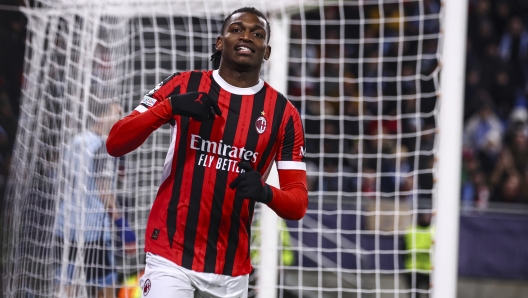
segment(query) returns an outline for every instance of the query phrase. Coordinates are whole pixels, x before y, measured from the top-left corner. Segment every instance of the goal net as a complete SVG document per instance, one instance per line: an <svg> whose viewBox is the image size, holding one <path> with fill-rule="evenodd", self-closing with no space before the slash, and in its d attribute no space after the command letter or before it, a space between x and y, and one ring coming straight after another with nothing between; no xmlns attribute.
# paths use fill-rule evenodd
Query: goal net
<svg viewBox="0 0 528 298"><path fill-rule="evenodd" d="M107 278L109 290L105 297L137 297L136 277L145 266L144 235L147 218L161 178L170 137L168 125L161 127L138 149L117 160L109 159L103 150L104 142L96 135L115 119L116 104L128 115L139 103L140 99L160 82L175 72L211 68L210 56L225 16L242 6L253 6L267 14L271 23L280 20L282 26L274 26L270 35L285 34L285 40L272 40L272 49L287 49L272 53L272 59L264 64L263 78L271 81L283 77L283 91L301 113L305 128L307 148L306 156L310 204L306 215L302 221L278 221L277 297L414 297L430 291L423 278L429 275L428 256L432 249L427 245L416 245L430 230L409 234L434 211L434 186L440 59L442 13L440 0L268 1L226 0L144 0L126 1L108 0L70 1L36 0L23 10L28 19L21 112L18 131L7 187L2 247L3 292L5 297L94 297L97 293L97 279ZM250 295L257 295L260 263L276 262L259 258L259 238L252 245L256 271L250 282ZM258 238L262 227L259 223L262 207L257 207L252 234ZM110 252L114 257L117 274L108 276L105 268L110 266L105 256ZM283 73L270 73L269 68L282 65ZM98 265L88 266L85 259L95 260Z"/></svg>

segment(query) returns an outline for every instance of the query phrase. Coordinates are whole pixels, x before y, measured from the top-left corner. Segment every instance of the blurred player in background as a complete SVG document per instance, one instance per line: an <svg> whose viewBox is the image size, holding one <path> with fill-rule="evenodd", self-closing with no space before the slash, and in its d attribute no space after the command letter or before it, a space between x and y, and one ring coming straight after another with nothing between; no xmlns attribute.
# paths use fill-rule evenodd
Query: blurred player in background
<svg viewBox="0 0 528 298"><path fill-rule="evenodd" d="M404 268L409 271L405 275L405 279L410 290L414 290L415 289L424 291L419 293L411 297L425 298L430 296L426 293L423 292L430 290L430 273L432 269L431 256L430 251L433 245L434 227L431 226L432 213L428 209L422 208L418 214L416 224L409 227L405 232L404 239L405 251L408 253L405 255Z"/></svg>
<svg viewBox="0 0 528 298"><path fill-rule="evenodd" d="M260 78L262 63L270 57L271 48L268 44L270 35L270 26L265 16L254 8L245 7L235 11L224 20L221 34L216 41L216 51L212 57L215 70L176 73L159 84L143 98L140 105L129 115L115 124L106 143L109 154L119 157L138 148L150 134L164 124L170 123L172 140L165 162L161 185L151 210L146 230L146 269L141 281L144 297L248 297L248 275L252 270L250 255L251 226L255 204L259 202L267 205L284 219L299 220L306 214L308 200L306 184L305 147L304 133L299 113L288 100ZM277 165L281 189L270 186L265 181L274 160Z"/></svg>
<svg viewBox="0 0 528 298"><path fill-rule="evenodd" d="M62 296L73 297L79 297L81 289L77 285L86 283L90 288L95 288L96 297L114 297L114 287L118 275L116 268L112 245L113 236L111 226L115 226L128 254L136 254L136 239L134 231L130 228L128 223L116 206L115 184L117 176L117 160L106 153L105 140L113 123L122 116L122 107L114 103L109 105L92 102L90 109L95 119L88 119L87 130L74 136L64 151L63 170L66 178L63 185L55 232L58 243L58 261L67 257L68 263L57 269L57 275L68 281L60 290Z"/></svg>

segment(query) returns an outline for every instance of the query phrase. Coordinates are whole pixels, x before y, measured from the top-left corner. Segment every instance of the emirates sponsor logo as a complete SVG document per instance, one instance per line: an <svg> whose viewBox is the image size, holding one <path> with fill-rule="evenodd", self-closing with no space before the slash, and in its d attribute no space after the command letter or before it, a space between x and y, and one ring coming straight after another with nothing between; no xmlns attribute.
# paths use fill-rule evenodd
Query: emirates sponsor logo
<svg viewBox="0 0 528 298"><path fill-rule="evenodd" d="M206 167L215 167L216 169L240 173L240 169L236 165L240 159L253 163L257 162L259 153L247 150L243 147L239 148L235 146L224 144L222 140L218 142L203 139L199 135L191 134L190 148L197 151L204 153L199 156L198 165Z"/></svg>
<svg viewBox="0 0 528 298"><path fill-rule="evenodd" d="M265 117L261 116L256 120L255 125L256 129L259 134L261 134L266 130L267 126L267 121Z"/></svg>

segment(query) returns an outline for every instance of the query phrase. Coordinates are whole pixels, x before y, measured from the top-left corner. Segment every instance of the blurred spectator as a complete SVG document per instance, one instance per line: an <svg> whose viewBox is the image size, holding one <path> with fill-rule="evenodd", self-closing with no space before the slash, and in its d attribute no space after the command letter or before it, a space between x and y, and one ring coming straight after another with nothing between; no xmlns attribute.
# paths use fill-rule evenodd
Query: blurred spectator
<svg viewBox="0 0 528 298"><path fill-rule="evenodd" d="M466 121L464 132L464 147L467 148L474 149L477 153L484 171L491 171L495 162L501 146L501 139L503 135L503 127L500 120L494 113L491 103L487 102L484 102L479 110L470 118Z"/></svg>
<svg viewBox="0 0 528 298"><path fill-rule="evenodd" d="M495 194L494 200L503 202L512 203L523 203L524 199L521 192L521 180L519 175L508 175L502 183L499 188Z"/></svg>
<svg viewBox="0 0 528 298"><path fill-rule="evenodd" d="M511 69L510 73L512 78L516 80L514 83L515 86L522 86L525 82L525 75L524 71L528 53L528 33L524 28L523 20L518 16L513 16L508 22L508 30L502 34L500 45L500 54L502 59L510 65Z"/></svg>
<svg viewBox="0 0 528 298"><path fill-rule="evenodd" d="M463 157L463 169L462 178L463 176L461 197L462 205L466 207L472 207L475 202L481 208L487 207L490 195L490 190L487 181L487 177L480 168L478 160L474 155L472 150L465 150Z"/></svg>

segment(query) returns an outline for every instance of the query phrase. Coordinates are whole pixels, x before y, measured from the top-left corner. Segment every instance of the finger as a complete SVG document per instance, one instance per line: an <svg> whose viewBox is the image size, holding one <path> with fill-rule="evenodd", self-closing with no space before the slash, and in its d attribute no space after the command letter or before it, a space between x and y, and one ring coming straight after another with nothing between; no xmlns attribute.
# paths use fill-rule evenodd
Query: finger
<svg viewBox="0 0 528 298"><path fill-rule="evenodd" d="M222 113L216 101L215 101L211 99L210 100L211 106L216 114L216 115L221 116L222 114Z"/></svg>
<svg viewBox="0 0 528 298"><path fill-rule="evenodd" d="M242 161L238 163L238 167L242 169L246 172L252 171L253 169L249 163L244 161Z"/></svg>
<svg viewBox="0 0 528 298"><path fill-rule="evenodd" d="M229 186L231 189L235 189L237 187L241 180L242 179L240 175L234 179L230 184Z"/></svg>

